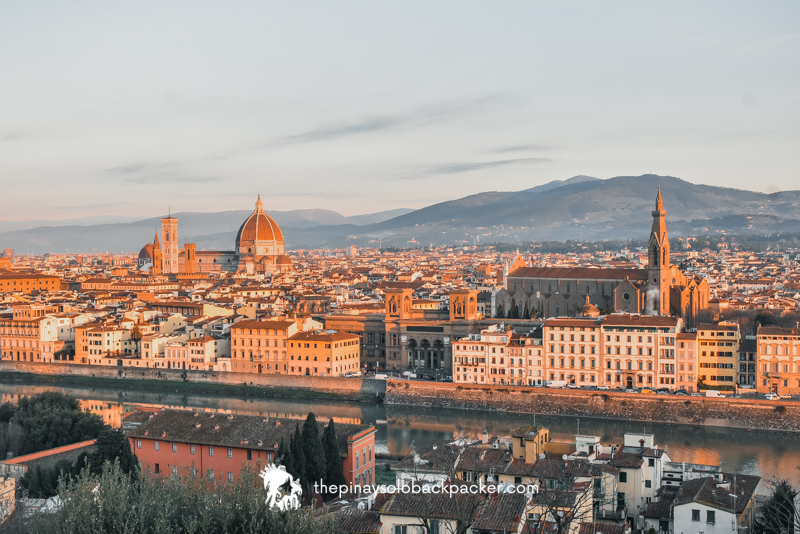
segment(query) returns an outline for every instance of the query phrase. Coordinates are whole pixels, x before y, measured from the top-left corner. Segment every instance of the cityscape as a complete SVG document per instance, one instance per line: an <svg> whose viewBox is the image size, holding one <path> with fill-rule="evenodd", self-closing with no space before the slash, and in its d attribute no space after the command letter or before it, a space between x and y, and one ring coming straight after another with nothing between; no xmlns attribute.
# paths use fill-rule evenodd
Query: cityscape
<svg viewBox="0 0 800 534"><path fill-rule="evenodd" d="M10 75L0 88L0 352L0 531L12 533L539 534L793 534L800 531L800 242L798 34L799 6L789 3L696 5L481 3L294 5L244 2L227 5L9 5L0 19L0 67Z"/></svg>

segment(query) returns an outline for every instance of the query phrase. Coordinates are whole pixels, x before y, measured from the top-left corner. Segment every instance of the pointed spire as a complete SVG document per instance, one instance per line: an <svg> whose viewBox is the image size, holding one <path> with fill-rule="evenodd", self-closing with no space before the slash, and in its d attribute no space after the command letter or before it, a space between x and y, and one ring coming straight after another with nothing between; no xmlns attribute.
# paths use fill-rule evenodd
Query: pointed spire
<svg viewBox="0 0 800 534"><path fill-rule="evenodd" d="M160 245L157 230L155 231L154 246L154 250L158 249L159 251L160 249Z"/></svg>
<svg viewBox="0 0 800 534"><path fill-rule="evenodd" d="M256 203L256 212L263 212L263 204L260 197L260 193L258 196L258 199Z"/></svg>
<svg viewBox="0 0 800 534"><path fill-rule="evenodd" d="M656 211L661 211L663 208L663 204L660 186L658 188L658 192L656 202Z"/></svg>

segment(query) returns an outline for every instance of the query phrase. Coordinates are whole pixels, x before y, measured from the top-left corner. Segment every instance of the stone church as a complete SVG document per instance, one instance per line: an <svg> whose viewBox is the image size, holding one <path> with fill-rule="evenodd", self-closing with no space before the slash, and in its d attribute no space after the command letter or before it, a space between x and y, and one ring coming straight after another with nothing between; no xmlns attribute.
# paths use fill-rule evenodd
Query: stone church
<svg viewBox="0 0 800 534"><path fill-rule="evenodd" d="M513 306L517 308L516 315L521 318L527 309L530 315L541 318L565 316L591 316L607 311L661 315L680 315L688 326L693 325L699 312L708 308L710 289L707 281L697 276L688 276L670 261L670 247L661 193L659 187L648 246L648 264L646 269L547 267L530 267L518 259L511 267L506 277L506 286L495 294L493 313L507 315Z"/></svg>

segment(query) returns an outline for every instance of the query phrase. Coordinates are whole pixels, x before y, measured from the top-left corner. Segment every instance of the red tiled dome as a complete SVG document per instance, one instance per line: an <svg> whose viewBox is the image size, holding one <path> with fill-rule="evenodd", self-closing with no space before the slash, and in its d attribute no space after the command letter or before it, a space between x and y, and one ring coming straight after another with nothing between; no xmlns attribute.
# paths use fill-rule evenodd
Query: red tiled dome
<svg viewBox="0 0 800 534"><path fill-rule="evenodd" d="M152 260L153 256L153 243L149 243L143 247L140 251L138 258L143 259Z"/></svg>
<svg viewBox="0 0 800 534"><path fill-rule="evenodd" d="M281 230L275 221L264 212L262 203L259 196L254 213L249 216L241 226L237 234L236 241L236 247L238 248L242 242L248 243L253 242L268 242L273 241L283 244L284 239Z"/></svg>

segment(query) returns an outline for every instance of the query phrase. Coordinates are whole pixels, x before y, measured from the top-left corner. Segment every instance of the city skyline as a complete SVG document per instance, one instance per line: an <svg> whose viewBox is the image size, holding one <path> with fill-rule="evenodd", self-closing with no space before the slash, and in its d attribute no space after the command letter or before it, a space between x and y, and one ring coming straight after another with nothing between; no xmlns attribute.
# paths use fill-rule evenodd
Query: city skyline
<svg viewBox="0 0 800 534"><path fill-rule="evenodd" d="M56 220L99 215L153 216L163 214L162 197L182 198L173 211L212 211L236 209L260 191L267 209L331 208L347 216L403 207L417 208L487 190L515 191L582 174L603 178L650 173L677 176L692 182L770 192L791 189L798 162L798 70L798 6L787 2L764 6L724 3L659 7L622 3L601 7L585 3L571 7L515 3L500 7L475 4L411 4L343 10L318 4L314 10L243 3L225 7L177 3L163 6L21 5L7 8L0 24L0 66L7 74L0 103L0 175L7 194L0 215L5 220L36 218L27 204L13 199L33 199Z"/></svg>

